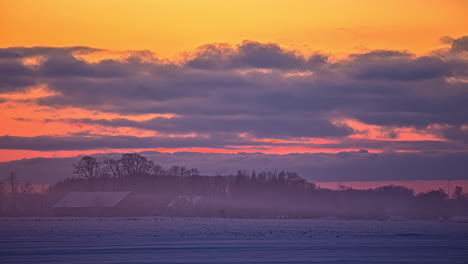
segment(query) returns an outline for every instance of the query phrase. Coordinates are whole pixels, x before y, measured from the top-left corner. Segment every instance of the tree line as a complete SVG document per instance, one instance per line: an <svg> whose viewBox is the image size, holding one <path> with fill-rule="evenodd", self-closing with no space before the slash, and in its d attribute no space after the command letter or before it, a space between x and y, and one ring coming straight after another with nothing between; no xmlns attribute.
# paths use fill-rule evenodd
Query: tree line
<svg viewBox="0 0 468 264"><path fill-rule="evenodd" d="M79 182L87 186L83 188L89 188L97 190L109 190L109 184L112 190L121 190L125 189L138 190L136 186L140 183L144 183L145 187L149 183L157 184L155 180L163 180L160 184L164 184L164 180L167 182L173 179L175 183L206 181L208 179L224 183L225 185L234 184L234 185L248 182L253 183L291 184L309 187L314 184L309 183L295 172L287 171L261 171L257 173L256 171L248 172L245 170L238 170L236 174L225 176L201 176L197 168L189 168L179 165L174 165L166 169L143 156L136 153L128 153L122 155L120 159L107 159L102 162L93 157L89 156L82 157L79 162L73 164L73 173L78 177L67 179L63 182Z"/></svg>
<svg viewBox="0 0 468 264"><path fill-rule="evenodd" d="M0 215L51 215L50 207L70 191L130 191L141 200L129 205L142 210L132 210L132 214L188 215L197 216L268 217L316 217L333 216L343 218L385 218L396 216L408 218L444 218L460 215L468 215L468 196L459 185L451 196L440 189L417 194L411 189L401 186L386 186L365 190L348 188L343 186L335 190L321 188L299 176L296 172L281 170L250 171L240 170L232 174L211 176L201 175L198 169L177 165L166 168L137 153L126 153L118 159L106 159L101 161L91 156L85 156L73 165L72 170L75 176L59 181L40 194L33 191L31 185L18 183L17 177L13 174L0 184ZM203 197L203 202L195 208L187 208L177 211L167 209L167 205L180 195L187 196L195 195Z"/></svg>

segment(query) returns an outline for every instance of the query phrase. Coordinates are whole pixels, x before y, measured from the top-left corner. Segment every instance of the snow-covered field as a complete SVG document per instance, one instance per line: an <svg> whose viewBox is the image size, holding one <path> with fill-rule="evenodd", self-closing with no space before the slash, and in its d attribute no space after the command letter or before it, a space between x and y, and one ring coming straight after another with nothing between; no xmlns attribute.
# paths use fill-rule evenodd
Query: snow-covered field
<svg viewBox="0 0 468 264"><path fill-rule="evenodd" d="M0 263L195 263L468 263L468 223L461 221L369 221L327 219L301 220L210 219L200 218L168 218L148 217L146 218L0 218Z"/></svg>

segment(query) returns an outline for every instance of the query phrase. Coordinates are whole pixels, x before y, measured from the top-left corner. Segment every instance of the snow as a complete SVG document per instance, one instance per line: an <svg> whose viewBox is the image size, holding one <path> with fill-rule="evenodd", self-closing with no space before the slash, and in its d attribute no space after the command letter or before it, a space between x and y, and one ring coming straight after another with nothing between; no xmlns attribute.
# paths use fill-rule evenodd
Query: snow
<svg viewBox="0 0 468 264"><path fill-rule="evenodd" d="M168 218L160 217L124 218L59 218L0 218L0 263L7 263L468 263L468 223L464 221L422 221L418 220L392 221L337 220L332 218L299 220L261 219Z"/></svg>
<svg viewBox="0 0 468 264"><path fill-rule="evenodd" d="M130 194L130 192L69 192L60 200L52 207L57 208L73 208L96 207L114 207L122 200Z"/></svg>

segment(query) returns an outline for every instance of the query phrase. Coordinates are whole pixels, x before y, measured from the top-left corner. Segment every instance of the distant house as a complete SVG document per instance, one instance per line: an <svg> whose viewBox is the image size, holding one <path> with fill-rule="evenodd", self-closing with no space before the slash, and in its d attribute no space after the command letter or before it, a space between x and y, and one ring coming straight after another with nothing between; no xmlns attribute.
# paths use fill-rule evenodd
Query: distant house
<svg viewBox="0 0 468 264"><path fill-rule="evenodd" d="M122 204L124 200L128 198L131 192L69 192L60 200L53 205L53 210L55 215L64 216L83 216L100 215L105 216L120 215L123 211L120 205Z"/></svg>
<svg viewBox="0 0 468 264"><path fill-rule="evenodd" d="M203 196L197 195L180 195L170 202L167 206L172 209L184 209L195 208L200 202L203 198Z"/></svg>
<svg viewBox="0 0 468 264"><path fill-rule="evenodd" d="M171 216L183 216L196 217L200 216L223 217L227 217L226 209L224 209L226 205L219 201L217 201L206 196L196 195L179 195L167 203L165 214Z"/></svg>

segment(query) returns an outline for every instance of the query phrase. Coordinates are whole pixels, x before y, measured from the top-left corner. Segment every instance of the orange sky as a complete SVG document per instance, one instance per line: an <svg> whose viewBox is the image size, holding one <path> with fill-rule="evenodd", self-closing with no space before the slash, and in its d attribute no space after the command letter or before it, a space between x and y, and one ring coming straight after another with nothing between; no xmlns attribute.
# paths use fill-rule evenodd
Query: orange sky
<svg viewBox="0 0 468 264"><path fill-rule="evenodd" d="M290 0L286 1L265 0L257 1L248 0L228 1L203 0L199 1L157 1L145 0L125 1L121 0L107 1L84 0L80 1L56 0L7 0L0 2L0 46L69 46L82 45L115 50L140 49L148 49L154 51L161 57L172 57L201 45L212 42L237 43L245 39L267 42L271 41L306 52L316 50L337 54L373 49L392 49L409 50L416 53L426 52L440 45L439 38L445 35L459 37L468 27L468 1L406 0L380 1L371 0L339 1Z"/></svg>

